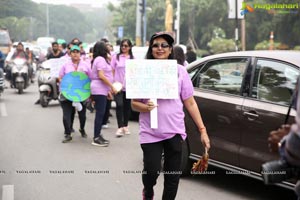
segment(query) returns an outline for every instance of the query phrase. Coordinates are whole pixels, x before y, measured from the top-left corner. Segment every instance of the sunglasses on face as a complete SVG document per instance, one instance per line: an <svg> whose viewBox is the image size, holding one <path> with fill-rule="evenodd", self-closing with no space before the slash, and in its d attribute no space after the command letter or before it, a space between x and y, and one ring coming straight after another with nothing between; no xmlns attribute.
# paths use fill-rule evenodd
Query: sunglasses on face
<svg viewBox="0 0 300 200"><path fill-rule="evenodd" d="M122 45L120 46L125 48L129 47L129 45Z"/></svg>
<svg viewBox="0 0 300 200"><path fill-rule="evenodd" d="M158 47L164 48L168 48L171 46L167 43L166 42L162 43L155 43L150 47L155 48L160 48Z"/></svg>

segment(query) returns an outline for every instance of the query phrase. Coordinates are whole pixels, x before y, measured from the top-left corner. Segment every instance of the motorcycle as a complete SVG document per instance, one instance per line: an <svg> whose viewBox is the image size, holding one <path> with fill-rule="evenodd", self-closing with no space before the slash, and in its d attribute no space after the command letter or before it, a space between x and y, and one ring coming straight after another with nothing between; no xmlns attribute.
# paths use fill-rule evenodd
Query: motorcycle
<svg viewBox="0 0 300 200"><path fill-rule="evenodd" d="M10 65L11 65L10 70L11 68L11 87L15 88L17 89L19 94L22 94L24 89L26 89L29 85L29 68L27 64L25 59L19 58L15 58L17 59L14 59Z"/></svg>
<svg viewBox="0 0 300 200"><path fill-rule="evenodd" d="M43 62L39 68L38 83L40 97L39 95L39 101L42 107L46 107L48 106L50 101L53 100L58 100L59 92L58 84L57 82L57 78L51 75L50 70L51 72L51 67L53 64L52 60L48 60L44 62Z"/></svg>

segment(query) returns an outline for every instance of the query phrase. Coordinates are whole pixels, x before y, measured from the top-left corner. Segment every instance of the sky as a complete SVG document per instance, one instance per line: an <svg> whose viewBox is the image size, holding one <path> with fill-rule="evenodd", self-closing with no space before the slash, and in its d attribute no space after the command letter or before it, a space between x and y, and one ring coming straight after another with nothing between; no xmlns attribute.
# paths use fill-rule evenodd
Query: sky
<svg viewBox="0 0 300 200"><path fill-rule="evenodd" d="M120 1L118 0L32 0L33 2L40 3L58 4L68 5L72 3L75 4L86 4L90 5L94 7L102 7L103 4L108 4L110 2L114 4L116 4Z"/></svg>

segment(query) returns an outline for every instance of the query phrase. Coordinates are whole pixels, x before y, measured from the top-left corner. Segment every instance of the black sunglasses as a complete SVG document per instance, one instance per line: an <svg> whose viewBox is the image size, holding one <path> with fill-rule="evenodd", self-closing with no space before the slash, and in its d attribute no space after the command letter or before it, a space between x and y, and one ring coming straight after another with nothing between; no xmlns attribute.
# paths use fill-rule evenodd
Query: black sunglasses
<svg viewBox="0 0 300 200"><path fill-rule="evenodd" d="M162 43L156 43L151 46L153 48L160 48L158 47L164 48L168 48L171 46L167 43L166 42Z"/></svg>

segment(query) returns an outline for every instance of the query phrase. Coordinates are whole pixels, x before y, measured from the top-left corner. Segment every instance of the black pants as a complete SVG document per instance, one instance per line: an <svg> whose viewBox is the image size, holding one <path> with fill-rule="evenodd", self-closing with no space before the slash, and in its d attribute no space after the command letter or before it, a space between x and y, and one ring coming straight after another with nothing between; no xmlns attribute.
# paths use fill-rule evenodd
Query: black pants
<svg viewBox="0 0 300 200"><path fill-rule="evenodd" d="M72 102L68 100L63 100L65 101L60 101L60 104L62 108L63 112L63 123L65 131L65 134L70 135L73 127L73 124L75 116L75 111L76 113L75 107L72 106ZM78 113L79 117L80 129L84 129L86 121L86 107L84 103L80 103L82 104L82 110L79 112Z"/></svg>
<svg viewBox="0 0 300 200"><path fill-rule="evenodd" d="M143 171L142 178L144 189L145 196L149 198L153 196L154 192L153 188L156 184L156 180L161 172L164 176L164 181L163 200L174 200L176 196L178 188L179 181L181 173L181 165L182 143L182 137L178 134L170 139L159 142L154 143L140 144L143 151L143 157L144 167ZM161 171L161 167L162 153L164 153L164 163L162 172Z"/></svg>
<svg viewBox="0 0 300 200"><path fill-rule="evenodd" d="M111 105L112 100L107 100L106 106L106 110L105 111L102 125L106 125L108 122L109 117L110 113Z"/></svg>
<svg viewBox="0 0 300 200"><path fill-rule="evenodd" d="M107 96L103 95L93 95L93 99L95 102L95 109L96 111L94 123L94 138L98 138L101 133L101 132L103 121L105 114L106 107L107 101Z"/></svg>
<svg viewBox="0 0 300 200"><path fill-rule="evenodd" d="M116 107L116 112L118 127L119 128L128 126L129 117L131 106L131 101L130 99L126 99L126 92L122 91L115 95Z"/></svg>

